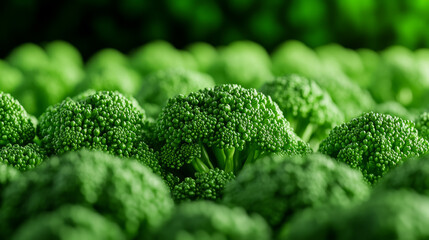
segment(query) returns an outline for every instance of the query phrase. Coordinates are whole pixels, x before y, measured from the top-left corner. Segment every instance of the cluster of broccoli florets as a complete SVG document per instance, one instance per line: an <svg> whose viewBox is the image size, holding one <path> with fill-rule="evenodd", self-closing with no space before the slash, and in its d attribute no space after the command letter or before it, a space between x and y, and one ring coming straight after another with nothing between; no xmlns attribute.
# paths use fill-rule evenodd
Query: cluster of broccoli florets
<svg viewBox="0 0 429 240"><path fill-rule="evenodd" d="M416 103L424 94L416 92L409 83L387 89L392 94L384 99L369 94L376 89L368 78L378 71L388 71L390 75L382 81L395 82L402 62L386 52L381 55L370 51L351 51L336 45L320 47L314 51L299 42L286 42L270 58L263 48L253 43L242 41L217 49L202 43L193 44L186 51L178 50L166 42L159 41L148 44L137 50L129 57L113 49L102 50L90 59L83 70L81 56L71 46L61 42L52 43L43 48L29 44L15 50L4 64L0 65L9 79L22 77L16 88L38 94L25 94L0 86L0 239L7 239L320 239L408 239L426 239L429 235L424 227L428 222L429 160L429 113ZM53 69L77 81L60 95L50 96L56 85L42 85L46 93L25 86L34 77L48 81L43 76ZM370 66L362 59L373 59L383 63L381 68ZM48 105L33 101L32 116L26 110L33 97ZM73 63L73 68L55 69ZM38 56L38 62L29 56Z"/></svg>

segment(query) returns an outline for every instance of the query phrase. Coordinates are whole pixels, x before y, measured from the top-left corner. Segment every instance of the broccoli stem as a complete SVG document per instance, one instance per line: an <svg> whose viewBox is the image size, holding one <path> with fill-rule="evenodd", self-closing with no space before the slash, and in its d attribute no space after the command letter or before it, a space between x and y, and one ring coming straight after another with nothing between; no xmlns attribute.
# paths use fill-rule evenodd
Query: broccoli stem
<svg viewBox="0 0 429 240"><path fill-rule="evenodd" d="M231 148L229 149L225 149L225 154L227 157L226 159L224 171L227 172L233 172L234 170L234 158L235 148Z"/></svg>
<svg viewBox="0 0 429 240"><path fill-rule="evenodd" d="M313 134L316 127L314 124L309 123L302 133L301 135L301 139L306 142L310 142L309 141L311 138Z"/></svg>
<svg viewBox="0 0 429 240"><path fill-rule="evenodd" d="M192 162L192 166L194 167L197 172L206 172L210 170L210 169L214 169L213 165L210 160L210 158L205 147L201 144L200 146L201 148L201 154L200 158L194 158Z"/></svg>
<svg viewBox="0 0 429 240"><path fill-rule="evenodd" d="M212 147L213 151L214 154L216 158L218 163L218 167L221 169L223 169L225 168L226 160L227 157L226 156L224 150L216 147Z"/></svg>

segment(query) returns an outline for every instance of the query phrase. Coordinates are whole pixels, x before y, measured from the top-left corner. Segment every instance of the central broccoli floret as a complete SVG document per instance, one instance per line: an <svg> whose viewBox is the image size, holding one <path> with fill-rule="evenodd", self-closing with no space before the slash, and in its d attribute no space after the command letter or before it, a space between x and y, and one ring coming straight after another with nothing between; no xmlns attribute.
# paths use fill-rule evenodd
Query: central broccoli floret
<svg viewBox="0 0 429 240"><path fill-rule="evenodd" d="M425 153L429 150L429 142L423 138L419 136L413 122L411 121L388 115L370 112L353 119L349 122L336 127L331 132L328 137L320 145L319 151L347 164L356 169L359 169L370 183L374 183L392 168L401 163L408 158L414 156L418 156Z"/></svg>
<svg viewBox="0 0 429 240"><path fill-rule="evenodd" d="M246 89L238 85L222 85L210 89L206 89L191 93L187 96L180 95L170 100L158 119L156 127L156 134L161 143L160 154L161 164L168 168L178 170L182 176L191 176L196 172L206 172L217 168L227 172L238 173L244 165L252 163L268 153L279 152L290 155L307 153L311 150L307 144L297 137L275 102L268 97L254 89ZM223 179L230 179L227 175Z"/></svg>

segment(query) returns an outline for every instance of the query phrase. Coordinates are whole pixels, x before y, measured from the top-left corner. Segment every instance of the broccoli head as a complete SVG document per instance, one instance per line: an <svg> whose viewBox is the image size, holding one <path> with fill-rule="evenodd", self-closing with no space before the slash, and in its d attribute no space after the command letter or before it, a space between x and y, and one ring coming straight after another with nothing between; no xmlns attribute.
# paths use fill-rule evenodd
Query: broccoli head
<svg viewBox="0 0 429 240"><path fill-rule="evenodd" d="M203 42L197 42L192 44L187 47L187 51L192 55L196 62L198 66L198 70L202 72L206 72L214 62L218 56L218 53L216 49L211 45L207 43Z"/></svg>
<svg viewBox="0 0 429 240"><path fill-rule="evenodd" d="M145 107L147 103L158 106L158 110L153 117L157 117L163 106L164 107L169 99L180 94L187 94L206 88L213 87L215 84L211 76L191 70L179 69L167 69L165 70L161 70L154 73L150 74L143 79L143 83L136 96L136 98L141 105L141 106Z"/></svg>
<svg viewBox="0 0 429 240"><path fill-rule="evenodd" d="M360 239L377 240L395 240L418 239L427 239L429 236L429 231L427 227L429 223L429 198L407 191L388 191L381 194L375 194L367 201L351 208L335 209L326 209L322 211L310 211L297 217L289 225L285 225L283 233L279 240L285 239L304 240L316 239L325 240L356 240Z"/></svg>
<svg viewBox="0 0 429 240"><path fill-rule="evenodd" d="M331 129L344 121L344 115L333 102L329 94L320 88L315 82L300 75L287 75L289 76L278 77L262 86L261 92L272 98L279 106L285 117L290 123L296 134L304 140L316 147L320 141L326 137Z"/></svg>
<svg viewBox="0 0 429 240"><path fill-rule="evenodd" d="M304 157L296 156L289 157L277 156L268 156L243 170L237 177L237 178L226 185L224 193L224 203L245 208L249 212L257 213L264 217L271 226L275 229L292 218L296 214L308 208L320 208L328 206L334 207L339 206L349 206L364 200L369 196L369 187L363 179L362 175L358 172L341 163L337 163L332 159L324 155L318 154L312 154Z"/></svg>
<svg viewBox="0 0 429 240"><path fill-rule="evenodd" d="M47 151L49 155L59 154L84 148L101 150L117 156L130 157L135 158L152 167L157 165L157 158L154 152L147 146L143 140L146 130L145 125L145 114L135 101L130 100L118 92L105 91L97 92L93 92L89 91L73 98L68 98L56 105L49 107L45 113L40 117L37 131L41 141L42 145ZM160 169L153 169L156 172Z"/></svg>
<svg viewBox="0 0 429 240"><path fill-rule="evenodd" d="M235 42L219 50L219 54L218 56L208 71L209 74L213 76L217 84L238 84L246 88L259 88L267 81L272 78L271 69L271 61L267 52L259 45L255 43L247 41L238 41L240 42Z"/></svg>
<svg viewBox="0 0 429 240"><path fill-rule="evenodd" d="M66 205L52 212L43 213L26 221L17 229L12 238L14 240L23 240L27 239L40 240L50 239L73 240L92 240L90 239L122 240L126 239L124 234L118 226L118 225L105 218L93 210L79 205Z"/></svg>
<svg viewBox="0 0 429 240"><path fill-rule="evenodd" d="M161 240L173 239L178 240L188 240L192 239L207 240L223 239L238 240L255 239L266 240L270 239L271 232L265 221L259 215L248 215L243 209L236 207L232 208L207 201L195 201L197 202L184 203L178 206L170 218L164 225L156 235L154 239Z"/></svg>
<svg viewBox="0 0 429 240"><path fill-rule="evenodd" d="M45 150L39 146L33 143L23 146L16 144L12 145L10 144L0 149L0 162L7 165L12 166L17 169L21 171L25 171L33 168L41 164L47 157Z"/></svg>
<svg viewBox="0 0 429 240"><path fill-rule="evenodd" d="M5 146L9 144L17 144L24 145L34 140L35 134L35 128L29 116L23 106L14 98L8 93L0 92L0 148Z"/></svg>
<svg viewBox="0 0 429 240"><path fill-rule="evenodd" d="M2 60L0 60L0 70L1 74L0 79L0 91L12 94L14 93L23 80L23 75L21 71Z"/></svg>
<svg viewBox="0 0 429 240"><path fill-rule="evenodd" d="M426 153L429 149L429 142L423 138L419 136L413 122L409 120L404 120L398 117L372 112L368 112L348 122L334 128L326 139L320 143L319 151L347 164L353 168L361 171L368 182L372 184L376 183L381 177L391 169L400 164L408 158Z"/></svg>
<svg viewBox="0 0 429 240"><path fill-rule="evenodd" d="M424 112L420 114L415 121L415 125L417 130L419 131L419 135L429 141L429 112Z"/></svg>
<svg viewBox="0 0 429 240"><path fill-rule="evenodd" d="M173 207L173 202L167 187L159 176L155 175L146 167L134 160L120 158L103 152L84 150L67 153L57 157L53 157L47 160L43 164L31 171L27 172L7 186L3 193L0 211L0 218L4 228L0 231L4 238L31 216L54 210L67 204L76 204L92 208L102 215L116 222L130 238L134 236L140 231L147 232L154 231L170 213Z"/></svg>
<svg viewBox="0 0 429 240"><path fill-rule="evenodd" d="M21 176L21 173L15 168L11 166L5 165L7 164L0 163L0 195L1 195L3 191L10 182ZM1 199L0 202L1 204Z"/></svg>

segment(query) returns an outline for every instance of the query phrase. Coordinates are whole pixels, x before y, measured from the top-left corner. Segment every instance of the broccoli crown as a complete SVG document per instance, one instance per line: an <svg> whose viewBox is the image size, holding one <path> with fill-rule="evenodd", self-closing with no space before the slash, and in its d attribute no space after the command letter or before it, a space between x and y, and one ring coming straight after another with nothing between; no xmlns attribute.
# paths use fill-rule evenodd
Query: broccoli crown
<svg viewBox="0 0 429 240"><path fill-rule="evenodd" d="M168 99L176 96L180 94L188 94L204 88L212 87L215 85L213 79L209 75L190 70L180 69L166 69L158 71L147 76L143 80L144 84L142 85L140 90L136 96L136 98L143 107L147 103L156 104L160 106L160 108L166 105Z"/></svg>
<svg viewBox="0 0 429 240"><path fill-rule="evenodd" d="M147 161L151 164L155 161L154 154L142 140L145 133L145 116L144 112L141 108L137 108L135 103L118 92L104 91L80 95L75 98L67 98L62 102L49 108L40 118L38 128L38 135L48 154L59 154L84 148L101 150L117 156L130 157L134 157L140 160Z"/></svg>
<svg viewBox="0 0 429 240"><path fill-rule="evenodd" d="M6 62L2 60L0 60L0 70L1 74L0 81L0 91L2 91L8 93L14 93L14 92L22 82L23 80L23 75L21 71L15 68Z"/></svg>
<svg viewBox="0 0 429 240"><path fill-rule="evenodd" d="M198 171L205 171L216 167L229 172L236 172L242 168L243 164L253 162L265 153L274 152L285 152L291 154L297 154L309 151L309 146L296 136L289 124L276 104L269 98L253 89L246 89L238 85L230 85L226 84L209 89L205 89L191 93L187 96L180 95L169 100L167 105L163 110L157 122L156 133L160 141L166 143L161 149L161 163L165 166L172 168L179 169L186 164L190 164Z"/></svg>
<svg viewBox="0 0 429 240"><path fill-rule="evenodd" d="M16 144L12 145L10 144L0 149L0 162L13 167L21 171L25 171L33 168L41 164L47 157L45 150L39 146L33 143L23 146Z"/></svg>
<svg viewBox="0 0 429 240"><path fill-rule="evenodd" d="M90 207L118 224L129 237L135 236L139 231L150 232L155 230L171 212L173 205L169 190L160 177L154 174L146 167L134 160L122 159L106 153L97 151L79 150L81 151L67 153L57 157L53 157L47 160L43 164L9 184L3 193L3 203L0 209L0 218L5 225L1 232L5 236L9 234L11 229L16 229L23 221L31 216L56 209L66 204L75 204Z"/></svg>
<svg viewBox="0 0 429 240"><path fill-rule="evenodd" d="M172 192L172 196L175 201L178 202L189 200L207 199L208 200L218 201L222 199L224 186L236 177L232 172L226 172L222 170L215 168L217 169L211 169L206 172L196 172L194 178L186 177L183 181L173 187Z"/></svg>
<svg viewBox="0 0 429 240"><path fill-rule="evenodd" d="M323 90L313 81L305 77L298 75L290 75L286 76L273 78L274 80L263 85L260 91L269 96L278 104L286 119L290 122L292 127L298 135L305 141L315 140L318 142L326 137L331 129L344 121L344 115L332 100L328 93Z"/></svg>
<svg viewBox="0 0 429 240"><path fill-rule="evenodd" d="M218 84L238 84L246 88L258 88L271 78L272 78L271 67L271 61L265 49L256 43L245 41L239 41L233 43L226 47L219 50L219 55L208 71L213 77Z"/></svg>
<svg viewBox="0 0 429 240"><path fill-rule="evenodd" d="M414 191L420 194L425 195L429 195L429 158L428 154L418 158L412 158L405 162L400 166L394 169L384 176L379 182L376 186L376 191L393 190L402 189Z"/></svg>
<svg viewBox="0 0 429 240"><path fill-rule="evenodd" d="M325 155L317 154L312 154L304 157L296 156L289 157L275 156L268 156L252 165L242 170L235 180L226 185L224 193L224 203L243 207L249 212L257 213L264 217L270 225L276 228L293 217L294 215L307 208L318 208L328 206L348 206L365 199L369 194L369 186L365 183L361 174L345 165L337 163Z"/></svg>
<svg viewBox="0 0 429 240"><path fill-rule="evenodd" d="M0 148L5 146L8 144L17 144L24 145L30 142L34 139L35 135L35 129L33 125L29 116L21 104L8 93L0 92Z"/></svg>
<svg viewBox="0 0 429 240"><path fill-rule="evenodd" d="M72 240L80 240L103 239L115 240L126 239L118 225L103 217L94 211L79 205L66 205L52 212L43 213L23 223L16 231L11 239L16 240L24 240L28 239L39 240L51 239Z"/></svg>
<svg viewBox="0 0 429 240"><path fill-rule="evenodd" d="M218 53L216 49L211 45L207 43L203 42L197 42L192 44L187 47L187 51L193 56L198 66L198 70L202 72L206 72L213 63L218 56Z"/></svg>
<svg viewBox="0 0 429 240"><path fill-rule="evenodd" d="M262 240L266 239L270 239L270 230L267 224L260 216L254 215L248 215L242 208L232 208L207 201L198 201L196 202L184 203L178 206L169 220L165 222L164 226L160 228L160 230L154 239L162 240L167 239L184 240L196 239L194 240L228 239L233 240L258 239Z"/></svg>
<svg viewBox="0 0 429 240"><path fill-rule="evenodd" d="M340 125L334 128L326 139L320 143L319 151L347 164L353 168L360 170L367 181L372 184L376 183L380 178L392 168L406 160L407 158L423 154L429 150L429 142L420 136L412 121L406 120L396 117L379 113L369 112Z"/></svg>
<svg viewBox="0 0 429 240"><path fill-rule="evenodd" d="M429 198L407 191L388 191L373 196L367 202L349 209L338 209L322 211L309 212L294 219L287 228L287 234L277 239L286 239L305 240L309 239L334 240L352 240L357 239L382 240L428 239L429 235L429 231L427 227L429 223Z"/></svg>
<svg viewBox="0 0 429 240"><path fill-rule="evenodd" d="M21 174L18 170L13 167L9 166L5 164L0 163L0 195L1 195L6 186L13 180L14 180L21 176ZM1 204L1 199L0 202Z"/></svg>
<svg viewBox="0 0 429 240"><path fill-rule="evenodd" d="M417 130L419 131L419 135L429 141L429 112L424 112L420 114L415 121L415 125Z"/></svg>
<svg viewBox="0 0 429 240"><path fill-rule="evenodd" d="M42 68L49 63L49 58L46 53L42 48L37 45L30 43L26 43L17 47L11 52L7 58L7 61L13 66L25 72L30 72L37 69Z"/></svg>

